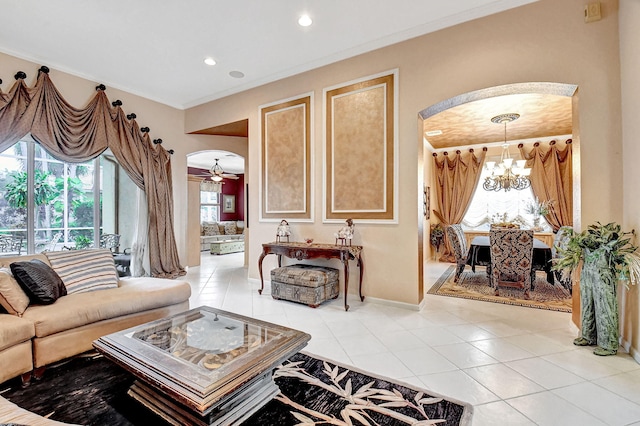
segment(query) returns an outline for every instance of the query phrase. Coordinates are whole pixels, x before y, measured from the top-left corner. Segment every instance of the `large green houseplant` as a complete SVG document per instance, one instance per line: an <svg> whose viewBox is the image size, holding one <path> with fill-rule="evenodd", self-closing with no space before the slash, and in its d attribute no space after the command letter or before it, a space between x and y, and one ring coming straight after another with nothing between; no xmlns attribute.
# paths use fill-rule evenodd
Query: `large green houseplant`
<svg viewBox="0 0 640 426"><path fill-rule="evenodd" d="M619 342L619 329L618 306L616 294L618 282L623 281L627 287L630 283L635 284L640 276L640 257L637 252L637 247L631 243L630 232L622 232L620 224L612 223L602 225L599 221L581 233L569 231L565 248L558 248L558 255L554 262L554 269L562 271L565 276L581 268L580 280L581 316L581 336L574 340L574 344L581 346L599 345L593 352L597 355L612 355L617 353Z"/></svg>

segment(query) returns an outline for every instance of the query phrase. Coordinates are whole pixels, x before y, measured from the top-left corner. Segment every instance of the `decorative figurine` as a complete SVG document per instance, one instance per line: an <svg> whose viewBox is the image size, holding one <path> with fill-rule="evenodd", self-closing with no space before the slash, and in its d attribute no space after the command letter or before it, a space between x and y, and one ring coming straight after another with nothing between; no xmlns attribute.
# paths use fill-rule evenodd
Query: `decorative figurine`
<svg viewBox="0 0 640 426"><path fill-rule="evenodd" d="M354 233L355 224L354 224L352 219L346 219L346 225L341 228L335 235L336 241L336 246L339 241L341 245L351 245L351 241L353 237Z"/></svg>
<svg viewBox="0 0 640 426"><path fill-rule="evenodd" d="M276 242L282 242L286 237L286 242L289 242L289 238L291 234L290 228L288 223L286 220L282 220L279 225L277 229L276 238Z"/></svg>

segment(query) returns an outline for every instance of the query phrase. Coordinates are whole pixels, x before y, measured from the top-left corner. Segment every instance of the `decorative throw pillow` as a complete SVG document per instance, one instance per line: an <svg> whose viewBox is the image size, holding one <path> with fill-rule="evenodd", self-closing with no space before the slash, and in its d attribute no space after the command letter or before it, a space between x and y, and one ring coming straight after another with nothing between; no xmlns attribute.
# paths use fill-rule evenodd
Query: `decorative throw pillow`
<svg viewBox="0 0 640 426"><path fill-rule="evenodd" d="M69 294L114 288L118 288L118 277L112 253L109 249L90 249L88 250L77 250L50 252L45 253L52 267L58 274L62 280Z"/></svg>
<svg viewBox="0 0 640 426"><path fill-rule="evenodd" d="M217 223L215 223L208 225L204 226L204 236L211 236L220 235L219 227L218 227Z"/></svg>
<svg viewBox="0 0 640 426"><path fill-rule="evenodd" d="M67 294L67 290L59 276L50 266L37 259L33 259L30 261L24 261L11 263L10 268L16 280L29 297L31 303L47 305L53 303L59 298Z"/></svg>
<svg viewBox="0 0 640 426"><path fill-rule="evenodd" d="M5 309L7 313L14 315L21 316L29 305L29 298L20 286L13 276L9 268L0 268L0 305Z"/></svg>
<svg viewBox="0 0 640 426"><path fill-rule="evenodd" d="M229 223L225 223L224 228L225 235L235 235L237 231L237 227L235 222L227 222Z"/></svg>

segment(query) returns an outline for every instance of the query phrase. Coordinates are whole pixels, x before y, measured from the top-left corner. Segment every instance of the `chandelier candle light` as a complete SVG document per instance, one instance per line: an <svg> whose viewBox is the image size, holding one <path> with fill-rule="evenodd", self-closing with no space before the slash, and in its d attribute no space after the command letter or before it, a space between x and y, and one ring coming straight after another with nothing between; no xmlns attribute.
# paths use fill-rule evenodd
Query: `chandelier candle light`
<svg viewBox="0 0 640 426"><path fill-rule="evenodd" d="M530 187L531 183L529 177L531 169L525 168L525 160L519 160L514 163L509 153L509 147L507 141L507 124L518 119L520 115L516 113L500 114L490 119L492 122L498 124L504 124L504 142L500 163L497 164L493 161L487 161L485 164L490 175L485 178L483 185L483 189L490 191L499 191L503 189L508 192L511 189L522 190Z"/></svg>

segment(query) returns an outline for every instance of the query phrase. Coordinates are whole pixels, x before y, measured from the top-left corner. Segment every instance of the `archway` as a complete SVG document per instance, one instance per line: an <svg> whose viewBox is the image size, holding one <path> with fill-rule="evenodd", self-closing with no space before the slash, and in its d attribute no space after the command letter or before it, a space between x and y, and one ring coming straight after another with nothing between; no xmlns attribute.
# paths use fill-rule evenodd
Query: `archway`
<svg viewBox="0 0 640 426"><path fill-rule="evenodd" d="M419 112L419 122L418 175L419 193L428 187L431 192L424 197L435 200L435 185L431 155L437 149L431 143L438 134L437 129L430 129L428 123L440 114L454 111L465 108L464 120L458 116L458 122L451 121L449 128L466 126L475 129L477 123L470 123L475 119L489 122L492 115L497 115L488 106L492 102L512 97L520 100L529 97L536 97L542 100L554 97L563 99L564 108L568 108L569 119L571 127L570 134L573 141L573 161L572 165L575 187L573 194L573 214L574 226L580 228L580 178L580 150L578 110L578 89L576 85L560 83L534 82L530 83L519 83L492 87L462 94L437 103L426 108ZM433 257L429 237L430 226L435 220L423 211L421 205L419 214L424 214L423 220L419 221L418 244L421 262L419 273L421 298L425 296L423 279L429 260ZM445 145L445 147L454 150L461 146L467 147L478 144L485 144L487 141L479 138L471 143L462 143L458 146L454 145ZM553 115L540 118L538 123L548 124L553 119ZM521 136L517 139L532 139L540 137L540 133L532 133L528 136ZM483 109L476 114L469 114L469 108L476 105ZM538 110L550 113L543 103ZM518 103L511 102L511 108L517 107ZM551 132L549 136L559 134ZM499 113L511 112L503 110ZM448 114L454 118L456 114Z"/></svg>
<svg viewBox="0 0 640 426"><path fill-rule="evenodd" d="M187 154L187 188L188 192L187 223L187 261L190 266L200 265L200 254L209 249L210 239L225 239L245 238L246 208L245 172L246 168L246 158L238 153L222 150L206 150ZM223 237L207 238L208 234L203 234L204 226L212 224L221 228L220 233ZM222 238L230 232L224 224L233 224L233 230L239 234ZM245 255L245 265L247 256Z"/></svg>

